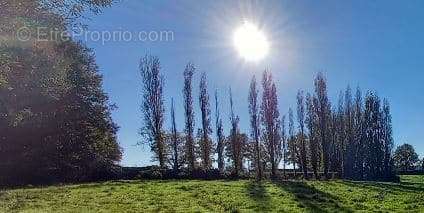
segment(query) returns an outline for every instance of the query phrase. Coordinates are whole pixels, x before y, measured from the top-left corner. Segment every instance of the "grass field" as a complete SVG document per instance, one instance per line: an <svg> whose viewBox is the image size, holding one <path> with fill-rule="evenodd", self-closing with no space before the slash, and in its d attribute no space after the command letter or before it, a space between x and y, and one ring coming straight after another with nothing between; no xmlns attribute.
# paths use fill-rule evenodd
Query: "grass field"
<svg viewBox="0 0 424 213"><path fill-rule="evenodd" d="M240 212L265 211L294 212L335 212L370 211L401 211L424 212L424 176L414 176L402 176L400 184L367 182L329 181L285 182L277 183L267 182L260 184L245 180L233 181L199 181L195 180L173 181L116 181L87 184L28 188L4 190L0 191L0 212L155 212L159 211L168 212L220 212L225 211Z"/></svg>

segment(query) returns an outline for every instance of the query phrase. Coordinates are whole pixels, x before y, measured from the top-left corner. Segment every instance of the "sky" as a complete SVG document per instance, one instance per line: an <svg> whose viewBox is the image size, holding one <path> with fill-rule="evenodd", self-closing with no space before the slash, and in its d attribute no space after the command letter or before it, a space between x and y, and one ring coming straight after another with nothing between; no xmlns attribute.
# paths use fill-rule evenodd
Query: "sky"
<svg viewBox="0 0 424 213"><path fill-rule="evenodd" d="M165 128L170 129L170 99L175 98L177 127L182 132L184 125L184 120L182 100L183 70L188 61L194 63L197 69L194 78L194 101L197 129L199 125L198 84L202 71L207 74L209 92L212 98L214 90L218 91L225 132L228 133L229 119L228 87L232 88L236 112L240 117L240 129L245 132L249 131L247 96L250 79L254 74L259 78L265 68L272 72L278 92L280 114L286 114L290 106L295 109L295 99L298 89L313 92L313 79L317 72L323 72L328 81L328 91L333 105L337 103L338 93L349 85L353 88L360 87L364 93L368 90L376 91L380 97L389 99L391 106L395 144L411 143L420 156L424 156L423 132L424 128L424 22L424 1L390 1L386 0L362 1L191 1L169 1L156 0L140 1L124 0L85 21L88 29L83 33L79 32L75 37L81 40L95 52L97 62L104 79L104 88L111 100L118 108L113 111L113 119L119 125L118 140L123 150L122 166L143 166L152 164L150 149L146 146L135 145L143 140L138 133L142 126L141 99L141 80L138 67L140 58L148 53L159 57L165 81L164 93L166 110ZM233 43L233 33L245 20L253 23L264 32L270 43L270 51L262 61L252 62L243 60L235 49ZM173 32L170 38L155 39L154 35L163 32ZM108 33L115 33L115 39L107 38ZM96 38L98 32L103 33L103 40ZM123 35L127 33L125 39L116 35ZM146 35L151 35L152 39L146 39ZM143 38L138 38L141 32Z"/></svg>

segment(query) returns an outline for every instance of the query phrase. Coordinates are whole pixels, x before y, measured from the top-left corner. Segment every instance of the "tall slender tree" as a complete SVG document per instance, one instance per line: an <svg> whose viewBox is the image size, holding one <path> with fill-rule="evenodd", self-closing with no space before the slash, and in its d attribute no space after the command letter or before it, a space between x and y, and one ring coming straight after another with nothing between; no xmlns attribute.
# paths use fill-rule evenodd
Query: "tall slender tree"
<svg viewBox="0 0 424 213"><path fill-rule="evenodd" d="M330 108L331 106L328 98L327 91L327 84L325 79L322 73L318 73L315 79L314 85L315 87L315 92L317 99L317 104L316 106L318 122L318 130L320 137L320 142L322 149L322 156L324 175L327 178L329 178L329 168L330 164L329 159L330 159L329 152L330 145L329 134L329 129L331 109Z"/></svg>
<svg viewBox="0 0 424 213"><path fill-rule="evenodd" d="M295 135L294 124L294 119L293 112L292 108L289 108L288 116L289 124L289 134L288 145L289 157L291 162L293 166L293 170L295 177L296 175L296 165L298 157L297 154L297 143Z"/></svg>
<svg viewBox="0 0 424 213"><path fill-rule="evenodd" d="M265 145L266 152L271 165L271 177L276 178L277 174L278 164L281 160L281 146L280 125L278 105L278 101L276 91L276 87L273 81L272 76L268 71L264 71L262 80L263 92L262 100L261 109L262 131Z"/></svg>
<svg viewBox="0 0 424 213"><path fill-rule="evenodd" d="M283 153L281 152L282 150L282 145L281 128L281 124L280 115L278 107L278 102L277 89L275 83L273 82L271 91L274 109L274 117L275 121L274 134L275 154L275 169L278 170L278 167L282 159Z"/></svg>
<svg viewBox="0 0 424 213"><path fill-rule="evenodd" d="M218 164L218 168L221 174L224 172L224 156L223 156L225 137L223 131L222 119L220 117L219 105L218 100L218 92L219 91L215 90L215 112L216 128L217 146L217 150L218 160L217 158Z"/></svg>
<svg viewBox="0 0 424 213"><path fill-rule="evenodd" d="M147 138L150 143L151 148L159 162L161 168L166 168L166 160L167 158L165 149L163 124L164 120L164 111L165 111L163 99L163 94L164 78L160 71L160 65L159 58L151 55L147 55L140 59L140 73L142 78L143 88L142 86L143 98L141 107L144 117L144 125L141 132L142 135L147 136Z"/></svg>
<svg viewBox="0 0 424 213"><path fill-rule="evenodd" d="M308 138L309 140L309 148L310 162L314 175L314 176L317 180L319 178L318 174L320 157L319 152L319 144L317 136L318 136L317 131L317 117L314 105L314 97L312 97L310 93L307 93L306 98L306 124L309 134Z"/></svg>
<svg viewBox="0 0 424 213"><path fill-rule="evenodd" d="M286 178L286 173L287 155L287 140L286 125L286 117L284 114L281 119L281 141L282 145L281 149L283 165L283 177Z"/></svg>
<svg viewBox="0 0 424 213"><path fill-rule="evenodd" d="M307 154L305 138L305 109L304 92L301 90L299 90L297 96L297 117L299 128L299 136L300 148L300 158L301 166L303 173L303 177L307 179L308 178L307 171Z"/></svg>
<svg viewBox="0 0 424 213"><path fill-rule="evenodd" d="M343 169L345 178L346 177L351 178L353 177L355 161L355 152L356 148L355 133L354 126L355 126L354 122L355 122L354 114L354 110L352 98L352 93L350 87L348 86L345 92L344 105L344 118L346 142L346 151L344 157L344 169Z"/></svg>
<svg viewBox="0 0 424 213"><path fill-rule="evenodd" d="M202 137L200 141L200 145L202 161L202 166L204 170L208 170L212 168L212 161L211 157L212 153L212 142L209 136L209 135L212 131L212 130L210 126L210 111L209 95L207 91L206 73L204 72L203 72L201 77L199 89L200 90L199 103L201 112L202 128Z"/></svg>
<svg viewBox="0 0 424 213"><path fill-rule="evenodd" d="M354 152L354 171L353 178L356 179L363 179L364 173L364 159L365 155L364 152L365 148L364 144L364 135L363 108L362 95L361 91L359 87L357 87L355 95L354 104L354 139L356 142L356 144Z"/></svg>
<svg viewBox="0 0 424 213"><path fill-rule="evenodd" d="M185 149L188 167L189 171L193 171L195 168L195 163L196 159L195 155L194 132L195 123L194 116L193 104L192 89L192 79L195 71L195 67L192 63L188 63L185 68L184 73L184 84L183 93L184 99L185 121Z"/></svg>
<svg viewBox="0 0 424 213"><path fill-rule="evenodd" d="M251 136L255 144L254 145L254 163L256 171L256 177L259 182L262 178L262 169L260 143L260 120L259 111L258 94L259 92L256 85L257 85L255 76L253 76L250 85L249 95L248 98L249 106L250 122L251 132Z"/></svg>
<svg viewBox="0 0 424 213"><path fill-rule="evenodd" d="M178 173L180 167L179 162L179 141L176 124L175 117L174 99L172 97L171 102L171 119L172 125L171 129L172 135L172 150L173 154L172 155L173 165L173 169L175 173Z"/></svg>
<svg viewBox="0 0 424 213"><path fill-rule="evenodd" d="M394 163L392 154L394 145L392 133L392 120L390 112L390 107L389 103L387 99L383 99L382 123L383 127L384 155L384 177L389 178L394 176Z"/></svg>
<svg viewBox="0 0 424 213"><path fill-rule="evenodd" d="M331 121L330 125L331 129L331 145L330 152L331 156L330 157L331 170L338 173L340 177L343 177L345 159L346 145L346 135L345 120L346 122L345 116L344 93L340 90L337 109L334 109L331 115Z"/></svg>
<svg viewBox="0 0 424 213"><path fill-rule="evenodd" d="M227 154L230 159L231 159L233 166L233 170L232 172L234 176L238 177L242 168L242 163L243 155L242 151L243 147L243 141L240 133L239 126L239 117L235 115L234 111L232 91L230 87L229 91L230 105L230 115L231 129L229 138L228 143Z"/></svg>
<svg viewBox="0 0 424 213"><path fill-rule="evenodd" d="M364 113L365 133L365 145L366 149L365 154L365 179L370 180L374 180L380 177L382 168L380 162L383 162L384 155L382 151L381 137L380 124L379 120L381 115L380 112L380 99L376 94L372 92L368 92L365 98L365 109Z"/></svg>

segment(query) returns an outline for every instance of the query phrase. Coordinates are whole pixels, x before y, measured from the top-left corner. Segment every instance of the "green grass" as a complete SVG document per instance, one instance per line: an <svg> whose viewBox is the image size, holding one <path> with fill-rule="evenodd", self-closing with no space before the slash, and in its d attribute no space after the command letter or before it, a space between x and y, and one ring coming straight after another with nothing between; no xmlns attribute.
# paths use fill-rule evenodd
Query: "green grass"
<svg viewBox="0 0 424 213"><path fill-rule="evenodd" d="M199 181L195 180L173 181L117 181L87 184L28 188L4 190L0 191L0 212L159 212L220 212L224 211L239 212L267 211L290 212L341 212L364 211L401 211L424 212L424 176L401 176L401 184L368 182L330 181L284 182L278 183L266 182L259 184L246 180L234 181Z"/></svg>

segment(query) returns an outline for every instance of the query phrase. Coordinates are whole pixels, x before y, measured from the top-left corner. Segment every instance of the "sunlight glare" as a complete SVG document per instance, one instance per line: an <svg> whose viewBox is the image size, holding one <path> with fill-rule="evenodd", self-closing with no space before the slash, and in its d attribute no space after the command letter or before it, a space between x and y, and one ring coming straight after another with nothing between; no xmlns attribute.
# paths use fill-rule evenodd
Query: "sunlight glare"
<svg viewBox="0 0 424 213"><path fill-rule="evenodd" d="M244 24L236 29L234 33L233 39L234 45L241 57L248 61L258 61L264 58L267 54L269 50L269 44L263 32L259 29L253 24L249 22L244 22Z"/></svg>

